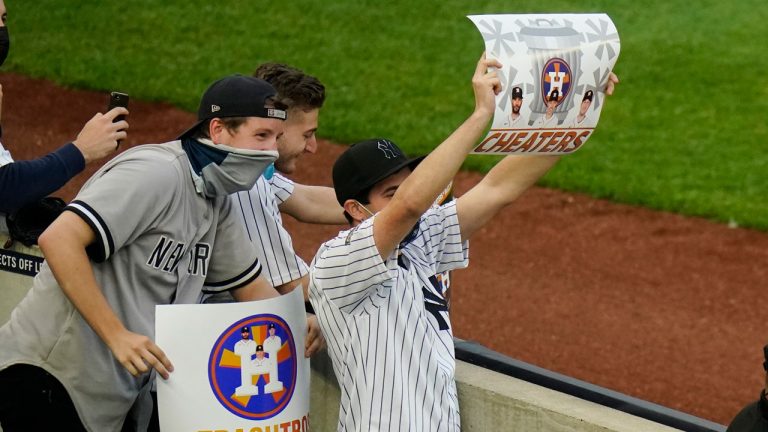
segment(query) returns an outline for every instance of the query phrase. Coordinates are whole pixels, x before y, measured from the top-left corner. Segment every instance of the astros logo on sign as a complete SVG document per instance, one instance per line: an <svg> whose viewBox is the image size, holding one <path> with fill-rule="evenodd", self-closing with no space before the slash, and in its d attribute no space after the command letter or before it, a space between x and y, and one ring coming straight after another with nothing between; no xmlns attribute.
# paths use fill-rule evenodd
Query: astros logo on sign
<svg viewBox="0 0 768 432"><path fill-rule="evenodd" d="M541 83L542 93L542 100L547 101L547 97L551 94L553 90L558 89L559 97L558 105L565 100L569 93L571 88L572 74L570 66L562 59L558 58L551 58L545 65L542 71L542 79Z"/></svg>
<svg viewBox="0 0 768 432"><path fill-rule="evenodd" d="M209 360L208 371L211 388L219 402L229 411L243 418L254 420L265 420L277 415L285 408L293 395L297 376L296 350L293 336L290 328L284 320L277 316L269 314L262 314L248 317L233 324L223 332L214 345Z"/></svg>

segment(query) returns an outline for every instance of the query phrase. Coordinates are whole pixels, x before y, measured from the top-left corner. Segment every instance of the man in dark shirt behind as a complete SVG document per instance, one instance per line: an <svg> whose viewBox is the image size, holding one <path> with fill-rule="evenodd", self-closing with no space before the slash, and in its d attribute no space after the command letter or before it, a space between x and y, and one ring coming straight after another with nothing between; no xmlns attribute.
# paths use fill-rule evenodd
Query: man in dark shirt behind
<svg viewBox="0 0 768 432"><path fill-rule="evenodd" d="M764 353L764 360L763 367L765 371L765 387L761 390L759 399L743 408L732 421L726 432L768 432L768 403L766 400L766 393L768 390L768 345L763 347Z"/></svg>
<svg viewBox="0 0 768 432"><path fill-rule="evenodd" d="M26 205L41 199L63 186L68 181L83 170L86 163L100 159L114 152L117 148L119 140L126 139L127 121L112 122L116 116L129 113L125 108L115 108L104 114L98 113L86 123L75 140L40 158L26 161L14 161L0 141L0 215L13 212ZM10 40L6 25L7 15L4 1L0 0L0 66L8 55ZM2 103L2 86L0 86L0 106ZM4 225L4 221L0 221L0 229Z"/></svg>

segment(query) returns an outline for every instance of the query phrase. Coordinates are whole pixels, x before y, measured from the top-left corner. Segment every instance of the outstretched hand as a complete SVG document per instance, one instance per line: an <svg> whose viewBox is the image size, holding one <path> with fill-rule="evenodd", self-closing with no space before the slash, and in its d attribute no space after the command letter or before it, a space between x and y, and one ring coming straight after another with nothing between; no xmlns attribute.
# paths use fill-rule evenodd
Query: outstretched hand
<svg viewBox="0 0 768 432"><path fill-rule="evenodd" d="M168 380L169 375L173 370L173 365L162 350L148 337L143 335L124 330L109 343L109 347L115 357L134 377L150 371L150 367L156 370L161 377Z"/></svg>

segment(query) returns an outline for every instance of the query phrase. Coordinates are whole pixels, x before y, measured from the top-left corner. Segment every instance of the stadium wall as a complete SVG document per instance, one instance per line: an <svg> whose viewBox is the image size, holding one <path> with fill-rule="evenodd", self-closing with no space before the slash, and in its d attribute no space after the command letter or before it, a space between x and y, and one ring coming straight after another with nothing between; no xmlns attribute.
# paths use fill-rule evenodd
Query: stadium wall
<svg viewBox="0 0 768 432"><path fill-rule="evenodd" d="M485 367L457 360L456 377L461 410L462 430L467 431L509 430L553 432L563 431L606 432L659 432L680 430L596 403L504 374ZM33 277L19 272L35 273L42 256L39 248L15 244L0 251L0 324L7 322L14 306L25 294L31 285ZM340 391L334 375L329 357L323 353L312 358L311 411L311 423L314 430L335 430L338 415ZM0 249L7 242L7 235L0 231ZM714 427L705 430L724 430L724 428ZM466 353L467 349L461 347L462 353Z"/></svg>
<svg viewBox="0 0 768 432"><path fill-rule="evenodd" d="M679 430L597 404L555 391L461 361L457 361L456 377L460 403L462 431L472 432L479 431L577 432L666 432ZM325 355L316 355L312 360L311 409L310 420L313 430L335 430L338 416L340 391L333 373L329 358Z"/></svg>

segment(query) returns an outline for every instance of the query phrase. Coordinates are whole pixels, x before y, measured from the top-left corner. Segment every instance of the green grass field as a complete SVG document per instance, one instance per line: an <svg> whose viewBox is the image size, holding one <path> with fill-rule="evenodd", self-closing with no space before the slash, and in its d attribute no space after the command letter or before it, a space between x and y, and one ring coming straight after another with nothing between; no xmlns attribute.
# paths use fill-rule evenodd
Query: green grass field
<svg viewBox="0 0 768 432"><path fill-rule="evenodd" d="M716 1L653 0L641 2L610 0L536 2L532 1L365 1L203 2L175 0L99 1L7 0L12 51L4 68L74 87L126 91L134 98L168 101L188 110L194 110L202 90L214 79L231 72L250 73L261 61L276 60L293 64L322 78L329 90L329 99L322 115L320 136L345 143L372 136L388 136L415 154L430 150L454 129L474 106L469 79L484 43L466 15L488 13L605 12L611 16L621 35L622 51L615 70L623 82L603 110L600 126L586 147L563 160L541 184L620 201L768 230L768 179L765 175L768 158L763 151L767 140L768 87L763 78L768 65L761 40L768 15L764 0ZM468 168L487 170L495 158L471 157Z"/></svg>

